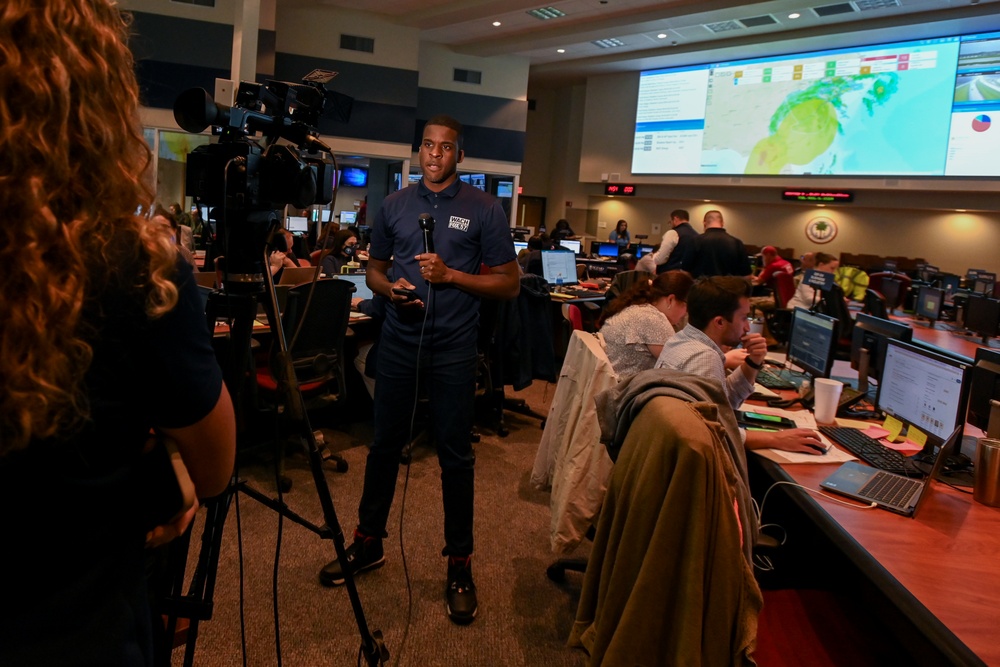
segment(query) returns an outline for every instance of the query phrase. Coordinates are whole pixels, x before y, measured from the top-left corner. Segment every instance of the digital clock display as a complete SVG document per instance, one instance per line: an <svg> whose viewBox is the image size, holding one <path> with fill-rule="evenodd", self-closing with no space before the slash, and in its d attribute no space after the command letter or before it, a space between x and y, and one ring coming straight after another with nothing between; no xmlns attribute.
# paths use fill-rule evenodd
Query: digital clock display
<svg viewBox="0 0 1000 667"><path fill-rule="evenodd" d="M606 183L604 187L604 194L610 196L635 196L636 192L636 188L634 184L610 183Z"/></svg>

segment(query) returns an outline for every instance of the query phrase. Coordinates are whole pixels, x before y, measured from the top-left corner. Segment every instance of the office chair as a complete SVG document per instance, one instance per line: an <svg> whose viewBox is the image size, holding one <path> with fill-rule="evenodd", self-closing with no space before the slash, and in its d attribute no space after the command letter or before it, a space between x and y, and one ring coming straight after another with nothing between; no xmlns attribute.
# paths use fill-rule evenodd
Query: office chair
<svg viewBox="0 0 1000 667"><path fill-rule="evenodd" d="M912 280L907 274L896 272L877 272L870 274L869 287L885 296L887 309L891 313L897 308L901 308L906 301L907 294L910 290Z"/></svg>
<svg viewBox="0 0 1000 667"><path fill-rule="evenodd" d="M837 340L835 344L835 359L849 360L852 342L853 330L855 322L846 304L843 291L838 284L834 284L829 291L821 293L821 298L814 310L821 313L837 319L839 328Z"/></svg>
<svg viewBox="0 0 1000 667"><path fill-rule="evenodd" d="M883 319L888 319L888 314L886 298L876 290L868 288L866 292L863 304L862 312L869 315Z"/></svg>
<svg viewBox="0 0 1000 667"><path fill-rule="evenodd" d="M606 353L602 335L575 330L571 337L534 462L530 480L534 487L543 490L551 488L550 542L554 553L570 554L585 537L592 539L594 523L604 498L613 465L601 439L594 396L616 385L618 378ZM567 570L582 572L586 569L586 558L561 558L547 567L547 576L554 581L563 581Z"/></svg>
<svg viewBox="0 0 1000 667"><path fill-rule="evenodd" d="M721 440L716 422L703 409L677 397L658 396L647 401L632 420L614 466L601 510L569 645L586 647L592 664L669 665L682 655L690 665L726 665L747 663L756 633L756 621L762 600L744 540L752 519L744 498L750 495L726 480L738 479L737 463Z"/></svg>
<svg viewBox="0 0 1000 667"><path fill-rule="evenodd" d="M616 274L605 296L605 306L609 305L614 299L628 289L636 282L641 279L650 279L656 276L648 272L635 270L629 271L622 271Z"/></svg>
<svg viewBox="0 0 1000 667"><path fill-rule="evenodd" d="M289 290L282 319L295 374L294 380L303 394L307 410L316 410L346 398L346 383L344 349L354 285L347 281L332 279L317 281L310 300L311 283L295 286ZM276 360L273 355L269 363L257 369L256 376L259 395L268 407L280 413L282 396L278 386ZM285 491L291 488L290 480L284 476L284 448L279 446L279 482ZM340 456L327 452L324 459L334 461L337 472L347 472L347 462Z"/></svg>
<svg viewBox="0 0 1000 667"><path fill-rule="evenodd" d="M776 308L774 309L763 310L763 314L767 330L777 343L783 347L787 346L789 338L792 318L792 310L784 308Z"/></svg>

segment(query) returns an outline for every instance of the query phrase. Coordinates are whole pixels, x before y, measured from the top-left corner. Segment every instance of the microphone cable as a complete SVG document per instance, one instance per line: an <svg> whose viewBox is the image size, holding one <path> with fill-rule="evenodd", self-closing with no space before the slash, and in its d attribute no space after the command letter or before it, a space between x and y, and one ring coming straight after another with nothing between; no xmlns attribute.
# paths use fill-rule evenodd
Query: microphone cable
<svg viewBox="0 0 1000 667"><path fill-rule="evenodd" d="M405 508L413 454L412 447L405 465L404 483L401 500L398 529L398 537L407 595L407 615L402 637L399 647L395 652L394 664L398 666L405 649L412 623L413 601L412 583L405 554L404 531ZM416 369L414 383L414 398L412 408L408 439L408 444L413 445L416 415L419 402L420 374L421 355L427 322L433 299L433 287L428 283L427 301L418 342L416 358Z"/></svg>

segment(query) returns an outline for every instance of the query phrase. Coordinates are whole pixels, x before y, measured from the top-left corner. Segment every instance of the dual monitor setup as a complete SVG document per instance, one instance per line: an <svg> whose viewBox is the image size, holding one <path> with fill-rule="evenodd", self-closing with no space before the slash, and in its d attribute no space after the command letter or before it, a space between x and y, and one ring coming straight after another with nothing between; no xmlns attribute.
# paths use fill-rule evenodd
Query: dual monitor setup
<svg viewBox="0 0 1000 667"><path fill-rule="evenodd" d="M1000 437L1000 351L982 347L978 348L974 359L913 340L911 328L904 324L859 313L853 330L851 352L851 366L859 372L858 391L867 396L870 381L876 384L874 404L877 411L894 417L942 442L961 424L965 422ZM811 378L830 377L839 327L836 318L796 307L793 316L788 348L788 360ZM957 439L954 453L958 455L961 439Z"/></svg>
<svg viewBox="0 0 1000 667"><path fill-rule="evenodd" d="M557 242L557 250L571 251L575 257L585 258L589 256L598 259L617 259L620 255L627 252L633 254L637 259L653 250L652 246L640 244L632 244L625 249L621 249L615 242L591 241L588 255L581 240L567 239L562 239ZM528 247L527 241L513 241L516 254Z"/></svg>
<svg viewBox="0 0 1000 667"><path fill-rule="evenodd" d="M343 210L338 213L334 213L327 209L320 209L312 212L311 217L303 216L287 216L285 220L285 228L294 234L298 234L303 235L308 233L310 222L316 222L328 223L334 218L338 221L340 225L345 226L357 224L358 211L354 210Z"/></svg>

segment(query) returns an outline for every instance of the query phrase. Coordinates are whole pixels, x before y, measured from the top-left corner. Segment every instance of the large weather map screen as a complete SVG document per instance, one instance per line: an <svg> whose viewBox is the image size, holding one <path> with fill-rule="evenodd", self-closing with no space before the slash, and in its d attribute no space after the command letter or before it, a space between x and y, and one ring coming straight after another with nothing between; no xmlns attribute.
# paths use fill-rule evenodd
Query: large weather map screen
<svg viewBox="0 0 1000 667"><path fill-rule="evenodd" d="M944 38L643 72L640 78L632 172L636 174L821 175L850 176L1000 176L1000 128L992 129L993 120L1000 117L1000 32L991 34Z"/></svg>

